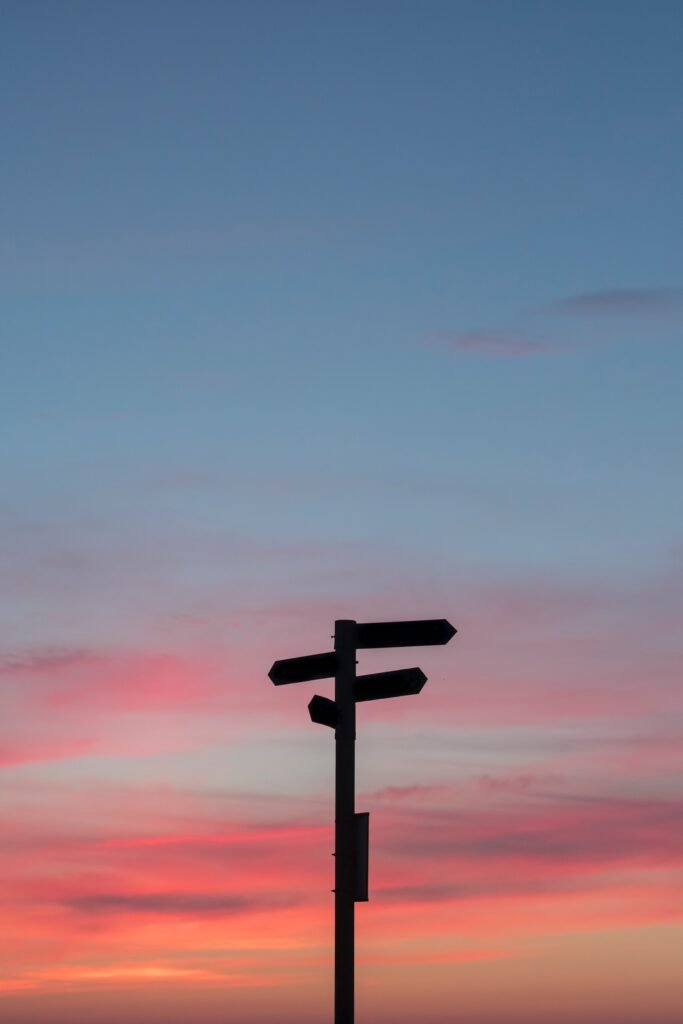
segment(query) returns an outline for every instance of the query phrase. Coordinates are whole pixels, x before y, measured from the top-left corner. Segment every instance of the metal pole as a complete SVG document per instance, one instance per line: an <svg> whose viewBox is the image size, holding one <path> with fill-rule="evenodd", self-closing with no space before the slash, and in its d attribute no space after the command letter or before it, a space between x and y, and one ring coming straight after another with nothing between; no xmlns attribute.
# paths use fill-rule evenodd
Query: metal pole
<svg viewBox="0 0 683 1024"><path fill-rule="evenodd" d="M353 689L356 675L356 622L352 620L335 620L335 650L338 660L338 669L335 678L335 700L338 717L335 733L336 745L335 772L335 1007L334 1024L354 1024L354 874L355 754L355 702Z"/></svg>

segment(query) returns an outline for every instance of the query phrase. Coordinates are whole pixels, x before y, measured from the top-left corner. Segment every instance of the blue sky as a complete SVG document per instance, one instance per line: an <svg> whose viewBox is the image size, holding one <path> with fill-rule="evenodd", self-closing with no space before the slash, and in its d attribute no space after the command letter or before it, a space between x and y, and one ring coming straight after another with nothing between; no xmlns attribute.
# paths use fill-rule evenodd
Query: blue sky
<svg viewBox="0 0 683 1024"><path fill-rule="evenodd" d="M568 796L681 800L674 766L683 728L680 680L683 261L683 8L674 2L269 2L7 2L0 44L0 101L4 156L0 173L0 469L0 674L4 681L0 757L20 826L30 831L44 806L77 823L91 785L121 786L128 830L139 827L134 811L159 804L151 785L177 787L178 815L200 814L218 779L233 793L230 814L238 821L246 789L261 791L273 821L283 816L278 793L325 819L330 753L304 717L309 693L272 691L265 674L273 659L325 647L334 617L449 616L460 629L456 643L424 660L430 680L410 722L400 710L368 709L363 778L371 796L392 785L387 759L402 751L402 800L413 781L436 801L497 800L507 830L508 800L544 799L558 828ZM60 985L28 938L33 974L6 975L9 987ZM572 914L557 895L554 929L571 931ZM597 1024L625 1020L617 995ZM33 1004L18 999L16 1021L35 1020ZM531 1004L520 994L514 1010L527 1020ZM20 891L44 891L32 875ZM523 942L513 922L504 942ZM604 954L615 972L621 953ZM68 970L85 970L80 952Z"/></svg>
<svg viewBox="0 0 683 1024"><path fill-rule="evenodd" d="M562 506L594 488L607 501L632 497L639 530L650 525L629 485L639 473L646 493L661 485L675 452L680 316L658 309L660 291L680 286L680 17L675 4L641 5L445 4L415 5L203 4L195 17L187 4L10 5L3 63L7 160L4 174L5 414L10 416L12 475L53 480L55 500L97 465L122 474L187 471L246 476L403 476L451 477L464 492L490 482L534 495L546 484ZM653 306L629 316L548 311L576 295L645 288ZM447 337L487 335L547 345L553 352L519 360L448 351ZM318 518L306 499L296 509L306 532Z"/></svg>

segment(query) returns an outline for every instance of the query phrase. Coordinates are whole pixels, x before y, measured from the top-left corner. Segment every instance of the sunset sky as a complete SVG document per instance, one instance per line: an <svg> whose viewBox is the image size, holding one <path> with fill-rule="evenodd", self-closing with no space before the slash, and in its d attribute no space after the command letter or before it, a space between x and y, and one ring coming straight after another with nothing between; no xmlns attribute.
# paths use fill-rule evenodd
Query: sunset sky
<svg viewBox="0 0 683 1024"><path fill-rule="evenodd" d="M333 733L307 719L312 694L332 695L327 681L275 688L266 675L274 659L330 650L334 619L449 618L459 634L447 647L359 653L361 672L420 665L429 678L421 695L359 707L357 809L370 812L370 902L357 907L357 1024L680 1024L683 1011L683 272L683 6L674 0L317 0L4 0L0 17L0 95L3 153L0 175L0 1019L8 1024L318 1024L332 1021Z"/></svg>

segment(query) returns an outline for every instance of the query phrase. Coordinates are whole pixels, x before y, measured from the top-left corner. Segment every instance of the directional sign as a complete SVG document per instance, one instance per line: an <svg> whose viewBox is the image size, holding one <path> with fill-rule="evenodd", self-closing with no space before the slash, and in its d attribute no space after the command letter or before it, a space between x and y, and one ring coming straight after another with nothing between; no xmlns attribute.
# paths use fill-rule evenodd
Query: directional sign
<svg viewBox="0 0 683 1024"><path fill-rule="evenodd" d="M337 655L333 652L280 660L274 663L268 674L272 682L276 685L280 685L322 679L334 676L337 669Z"/></svg>
<svg viewBox="0 0 683 1024"><path fill-rule="evenodd" d="M335 729L338 720L337 707L334 701L316 694L311 700L308 705L309 714L311 719L314 723L326 725Z"/></svg>
<svg viewBox="0 0 683 1024"><path fill-rule="evenodd" d="M376 648L433 645L444 645L456 634L456 629L445 619L432 619L430 620L416 620L370 623L359 623L356 628L356 648Z"/></svg>
<svg viewBox="0 0 683 1024"><path fill-rule="evenodd" d="M428 679L419 667L400 670L364 675L357 678L354 689L354 696L356 701L365 701L419 693Z"/></svg>

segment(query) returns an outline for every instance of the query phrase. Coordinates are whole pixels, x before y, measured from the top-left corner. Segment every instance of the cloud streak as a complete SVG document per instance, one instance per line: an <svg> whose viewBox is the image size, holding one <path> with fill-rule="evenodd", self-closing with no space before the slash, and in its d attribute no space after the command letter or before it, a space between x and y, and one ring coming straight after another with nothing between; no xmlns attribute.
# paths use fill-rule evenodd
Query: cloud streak
<svg viewBox="0 0 683 1024"><path fill-rule="evenodd" d="M553 352L556 346L547 340L529 337L512 333L483 330L460 332L443 332L437 336L442 345L456 351L475 353L493 357L516 358Z"/></svg>
<svg viewBox="0 0 683 1024"><path fill-rule="evenodd" d="M38 649L21 652L0 654L0 676L9 677L16 677L24 675L35 675L52 674L90 664L98 659L93 652L77 649L49 649Z"/></svg>
<svg viewBox="0 0 683 1024"><path fill-rule="evenodd" d="M683 289L674 289L637 287L635 288L618 288L581 293L557 301L548 307L550 312L554 313L586 316L623 317L633 316L644 317L657 316L683 310Z"/></svg>
<svg viewBox="0 0 683 1024"><path fill-rule="evenodd" d="M649 867L683 864L683 800L632 800L610 798L585 800L579 797L549 794L543 801L508 802L497 808L484 805L483 809L422 817L419 830L409 835L402 824L394 823L395 841L403 855L426 858L433 864L439 860L464 862L475 868L487 863L506 865L511 877L520 878L520 872L545 877L557 873L560 881L571 875L584 875L630 865Z"/></svg>
<svg viewBox="0 0 683 1024"><path fill-rule="evenodd" d="M505 358L524 358L576 348L578 342L567 335L566 321L570 319L623 321L628 319L653 321L676 317L683 313L683 288L629 287L620 287L579 293L555 300L521 318L521 327L513 329L507 327L444 331L433 336L434 341L453 351ZM539 336L536 327L540 318L550 329Z"/></svg>
<svg viewBox="0 0 683 1024"><path fill-rule="evenodd" d="M259 899L236 893L188 892L174 890L170 892L124 893L96 893L74 897L65 901L66 906L88 915L106 915L121 913L201 917L207 914L226 914L243 913L255 910L274 909L295 906L302 900L293 895Z"/></svg>
<svg viewBox="0 0 683 1024"><path fill-rule="evenodd" d="M39 649L0 655L0 674L9 681L21 678L21 693L44 708L59 709L73 707L78 709L124 711L200 706L219 692L217 680L211 679L206 664L199 659L165 652L104 652L62 649Z"/></svg>
<svg viewBox="0 0 683 1024"><path fill-rule="evenodd" d="M47 761L69 760L77 757L88 756L96 751L97 745L93 740L85 739L80 740L76 739L42 743L37 743L29 738L23 743L2 741L0 738L0 767Z"/></svg>

